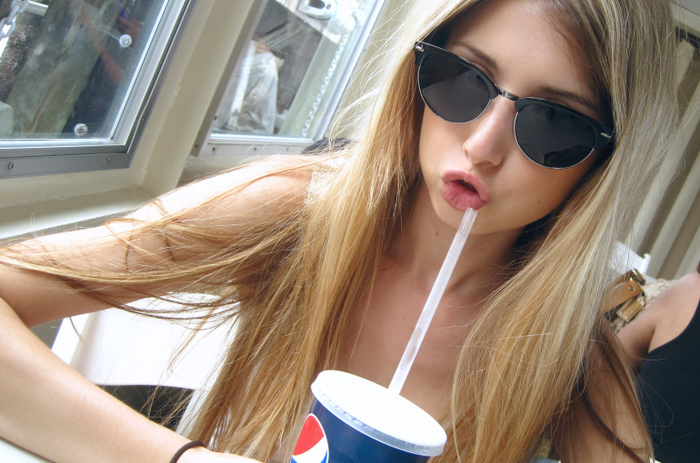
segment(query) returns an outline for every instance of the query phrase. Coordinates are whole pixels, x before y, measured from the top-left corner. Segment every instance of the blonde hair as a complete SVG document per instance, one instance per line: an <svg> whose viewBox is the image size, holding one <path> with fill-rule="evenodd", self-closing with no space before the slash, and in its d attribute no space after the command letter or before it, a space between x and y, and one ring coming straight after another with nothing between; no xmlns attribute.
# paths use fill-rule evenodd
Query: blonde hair
<svg viewBox="0 0 700 463"><path fill-rule="evenodd" d="M526 461L552 432L556 449L564 455L575 439L567 434L574 408L582 404L598 415L586 400L586 389L602 362L610 367L631 409L637 408L632 382L612 334L600 313L611 277L608 265L614 241L626 238L638 207L669 143L676 120L673 69L674 38L669 4L658 0L542 0L555 11L554 21L591 69L591 79L608 104L616 130L616 147L604 164L593 170L568 200L545 221L536 237L522 244L522 255L509 271L514 275L491 296L466 340L454 378L450 414L443 418L450 437L444 454L435 461ZM417 97L412 45L482 1L445 0L431 5L432 16L421 3L421 23L406 24L405 39L391 53L393 64L364 130L364 135L345 151L331 154L345 160L332 167L323 158L298 158L293 168L315 177L308 197L255 226L215 230L184 222L177 213L142 226L161 233L167 246L174 247L191 239L206 240L212 252L199 266L177 264L137 275L89 276L47 268L53 264L17 256L4 260L59 274L76 281L164 281L178 275L197 281L200 289L221 294L220 304L236 302L230 314L238 319L237 334L216 383L194 425L192 436L206 440L213 449L243 453L267 462L278 450L288 450L309 407L309 387L318 372L336 365L350 307L358 307L372 286L379 263L410 213L420 179L417 151L422 105ZM601 423L601 431L615 442L615 422ZM649 458L648 447L634 450ZM637 423L644 425L637 409Z"/></svg>

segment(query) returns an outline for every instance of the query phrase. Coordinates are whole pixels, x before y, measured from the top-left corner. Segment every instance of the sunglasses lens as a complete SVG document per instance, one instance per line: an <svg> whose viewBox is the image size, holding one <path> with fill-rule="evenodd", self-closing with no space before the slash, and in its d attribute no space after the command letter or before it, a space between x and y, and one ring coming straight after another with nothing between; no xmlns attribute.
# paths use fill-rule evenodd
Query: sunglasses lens
<svg viewBox="0 0 700 463"><path fill-rule="evenodd" d="M476 69L448 56L437 53L427 53L421 63L418 77L421 94L425 103L431 111L441 118L449 122L462 123L474 120L485 110L490 100L489 86Z"/></svg>
<svg viewBox="0 0 700 463"><path fill-rule="evenodd" d="M592 151L596 141L596 130L590 123L576 114L561 108L553 107L543 102L520 100L521 106L518 111L515 122L515 138L522 151L536 163L546 167L555 168L565 168L573 166L584 160Z"/></svg>

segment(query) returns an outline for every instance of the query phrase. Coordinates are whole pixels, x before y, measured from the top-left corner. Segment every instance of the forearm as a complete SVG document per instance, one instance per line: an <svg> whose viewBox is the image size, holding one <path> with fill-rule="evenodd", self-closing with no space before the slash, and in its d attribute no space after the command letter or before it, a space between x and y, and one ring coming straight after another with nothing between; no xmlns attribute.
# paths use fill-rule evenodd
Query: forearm
<svg viewBox="0 0 700 463"><path fill-rule="evenodd" d="M168 462L174 451L188 440L150 421L95 386L57 358L28 330L10 307L0 299L0 325L3 330L0 341L0 433L5 439L58 463L101 462Z"/></svg>
<svg viewBox="0 0 700 463"><path fill-rule="evenodd" d="M77 291L58 278L51 276L8 267L0 263L0 298L12 307L24 324L30 328L40 324L84 313L91 312L110 307L108 305Z"/></svg>
<svg viewBox="0 0 700 463"><path fill-rule="evenodd" d="M132 267L127 268L126 250L124 242L107 227L96 228L51 235L19 243L11 247L0 249L0 295L14 310L26 325L31 327L42 323L111 307L142 298L144 293L166 293L170 288L164 283L158 286L129 282L130 275L141 273L137 262L129 261ZM160 240L151 238L135 240L135 246L156 248L149 255L150 264L157 265L165 258L157 252ZM115 275L119 277L111 285L109 277ZM90 296L91 291L96 291L97 297Z"/></svg>

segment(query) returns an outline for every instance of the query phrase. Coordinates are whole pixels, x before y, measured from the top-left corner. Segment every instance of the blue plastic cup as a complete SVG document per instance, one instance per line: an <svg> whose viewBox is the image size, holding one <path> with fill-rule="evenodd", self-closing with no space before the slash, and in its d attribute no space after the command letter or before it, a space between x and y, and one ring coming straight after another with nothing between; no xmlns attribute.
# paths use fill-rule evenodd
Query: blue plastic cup
<svg viewBox="0 0 700 463"><path fill-rule="evenodd" d="M320 373L310 388L315 399L296 444L290 463L422 463L442 453L446 440L446 433L439 423L415 404L379 385L360 377L344 372L329 370Z"/></svg>

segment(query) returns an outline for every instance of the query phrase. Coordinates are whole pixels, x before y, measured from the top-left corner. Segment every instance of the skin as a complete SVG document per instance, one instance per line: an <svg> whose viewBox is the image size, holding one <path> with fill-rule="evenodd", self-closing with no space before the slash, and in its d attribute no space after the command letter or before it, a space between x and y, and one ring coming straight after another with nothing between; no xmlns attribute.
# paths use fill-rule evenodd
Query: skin
<svg viewBox="0 0 700 463"><path fill-rule="evenodd" d="M105 305L74 291L58 279L0 266L0 326L3 330L0 345L0 437L58 463L99 462L131 463L169 461L172 456L188 439L148 420L94 385L57 358L28 328L53 320L103 309ZM205 211L196 208L189 217L225 227L235 223L258 222L261 214L276 213L276 207L288 207L303 200L308 179L282 175L256 182L240 194L223 198L215 210ZM105 226L92 229L64 233L19 244L29 251L36 246L70 250L71 254L66 257L77 269L107 270L124 264L124 251ZM176 191L162 199L166 211L186 208L231 185L241 183L279 165L279 161L271 161L266 164L219 176L206 181L198 187ZM184 453L178 463L254 462L241 456L218 454L203 448L194 448ZM202 249L193 244L172 257L179 260L197 259ZM142 297L136 292L107 289L109 294L125 303ZM156 252L163 245L158 237L146 236L138 242L146 249ZM153 206L148 206L132 215L145 219L158 217L163 213ZM173 287L141 288L147 291L163 292L177 289L182 282L173 282ZM92 239L102 239L102 245L98 251L83 244ZM279 199L267 209L259 208L259 200ZM155 259L168 260L167 254L161 253ZM139 262L132 260L133 270L138 271ZM116 228L128 229L129 223Z"/></svg>
<svg viewBox="0 0 700 463"><path fill-rule="evenodd" d="M515 114L513 102L498 97L486 113L469 124L453 124L444 121L425 109L419 151L423 182L411 219L385 261L367 305L369 310L356 309L341 367L384 385L388 385L464 212L449 205L442 194L441 181L445 169L461 169L478 177L488 191L491 201L479 210L474 226L405 384L402 394L435 416L443 415L448 405L449 386L459 350L472 322L479 314L484 299L505 277L502 270L510 261L513 244L524 226L548 214L569 196L590 168L595 156L570 169L552 170L534 164L517 148L511 128ZM518 95L550 98L594 117L598 116L589 105L581 104L580 100L596 101L595 96L585 84L580 63L573 59L566 40L553 28L535 2L524 0L492 1L458 24L448 43L448 48L479 65L499 85ZM586 412L582 411L574 416L575 447L562 450L561 461L629 461L627 456L615 451L599 433ZM605 408L602 419L609 423L616 416L618 436L633 447L642 448L644 430L637 427L620 400ZM590 401L595 404L603 397L614 397L619 393L606 378L613 373L601 368L590 388ZM556 76L546 70L557 68ZM564 98L573 93L577 98Z"/></svg>
<svg viewBox="0 0 700 463"><path fill-rule="evenodd" d="M635 368L639 368L649 352L669 342L679 336L688 325L695 313L700 295L700 273L693 272L681 278L665 291L638 317L634 321L623 328L618 335L630 360Z"/></svg>
<svg viewBox="0 0 700 463"><path fill-rule="evenodd" d="M412 218L384 266L369 302L370 310L356 317L351 336L353 344L345 354L346 367L352 371L386 385L390 380L464 212L449 205L442 193L442 174L448 170L456 170L477 177L487 191L491 201L480 209L469 240L458 263L437 314L405 386L405 396L437 415L444 410L447 387L458 351L470 323L478 314L482 300L503 280L498 271L510 262L513 244L524 226L545 216L562 203L577 186L594 161L594 156L569 169L555 170L536 165L520 151L513 136L514 103L499 96L481 118L466 124L456 124L444 121L426 109L423 118L419 150L423 182ZM490 2L457 23L447 45L448 49L476 63L499 85L519 95L548 98L593 116L599 116L578 100L596 101L595 96L585 83L580 64L573 58L567 42L546 18L536 1ZM397 335L387 341L380 332L393 321ZM385 361L377 362L370 353L385 351ZM578 98L561 96L574 93Z"/></svg>
<svg viewBox="0 0 700 463"><path fill-rule="evenodd" d="M464 212L452 207L442 194L442 175L447 170L461 170L478 178L490 198L489 203L480 208L469 238L459 260L401 393L435 416L440 416L448 407L449 386L459 350L472 322L478 315L485 297L503 281L503 267L511 261L513 244L524 226L550 213L570 195L595 161L595 154L581 164L565 170L552 170L534 164L517 148L512 129L515 112L512 101L497 97L486 113L470 124L447 123L425 109L422 125L419 152L423 181L412 216L386 259L367 303L371 310L356 309L341 363L342 368L386 386L390 381ZM475 63L500 86L518 95L547 98L599 119L594 103L597 99L583 77L581 64L575 60L567 42L551 24L536 2L527 0L508 0L487 3L457 25L448 42L448 49ZM629 461L628 457L614 449L600 434L586 412L574 415L575 445L562 451L561 461ZM615 415L618 436L633 447L642 448L644 430L637 427L620 400L613 400L613 406L604 408L603 421L610 422ZM619 394L607 379L613 373L601 368L590 388L590 401L595 404L603 397L614 397Z"/></svg>
<svg viewBox="0 0 700 463"><path fill-rule="evenodd" d="M420 161L424 178L413 213L383 263L372 291L352 312L338 367L384 385L389 383L463 214L446 203L440 191L440 179L444 169L461 169L479 177L492 200L480 210L470 238L457 265L401 394L437 417L444 412L457 353L486 296L504 280L502 269L511 259L512 244L524 226L548 214L570 195L594 159L567 170L550 170L534 164L521 153L513 138L513 102L497 97L488 112L475 122L461 125L446 123L425 110L421 132ZM7 333L0 336L0 377L14 379L0 381L0 436L58 461L166 461L188 440L142 418L64 366L25 328L54 319L105 308L99 303L72 291L58 280L0 267L0 324ZM546 97L596 117L580 100L594 100L563 37L546 20L534 0L494 0L457 25L448 47L479 65L499 85L518 95ZM224 227L237 223L256 223L260 214L275 214L275 209L297 205L304 199L309 179L290 174L256 181L241 194L222 197L215 207L205 210L193 208L188 217ZM124 264L124 253L106 228L102 227L29 242L23 245L67 246L76 254L71 260L76 267L100 270ZM572 461L614 461L608 457L609 446L586 423L582 417L579 436L588 443L583 450L571 453ZM251 178L272 166L264 164L216 177L205 185L207 194ZM172 211L192 205L202 198L196 189L186 188L164 198L165 208ZM253 461L196 449L186 452L179 462ZM201 259L201 251L194 242L174 255L176 260ZM88 236L102 236L105 243L97 257L82 245ZM137 244L155 252L163 245L158 236L145 236ZM125 302L140 297L134 292L113 290L112 294ZM161 213L150 206L136 213L142 217L156 217ZM178 281L171 287L146 290L178 290ZM162 252L156 259L167 260L171 255ZM579 98L563 98L564 94L576 94ZM130 262L136 271L140 262ZM546 70L557 68L556 76Z"/></svg>
<svg viewBox="0 0 700 463"><path fill-rule="evenodd" d="M441 191L441 174L447 169L455 169L473 174L482 182L492 201L480 209L473 234L500 234L514 239L526 225L546 215L566 199L592 165L595 155L575 167L559 170L542 167L529 160L518 148L513 132L514 102L497 96L485 113L475 120L464 125L445 122L427 109L424 113L420 143L420 163L432 206L439 218L448 226L456 228L462 215L446 204ZM446 45L446 49L473 63L483 71L499 86L519 96L545 98L599 119L600 115L592 109L597 98L584 79L581 65L574 57L567 41L550 23L542 6L534 2L517 1L505 8L498 2L487 4L457 23ZM590 102L586 106L580 100Z"/></svg>

